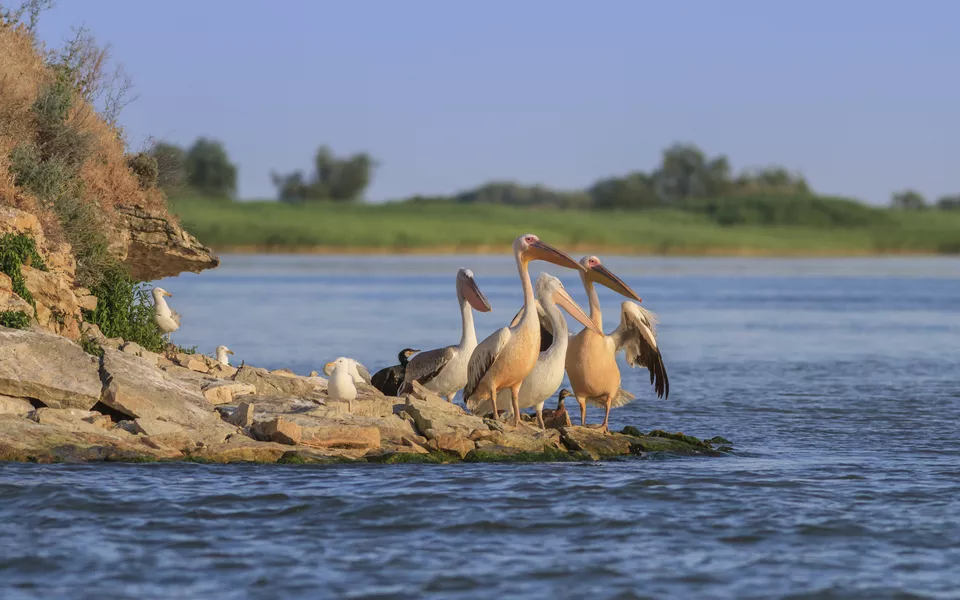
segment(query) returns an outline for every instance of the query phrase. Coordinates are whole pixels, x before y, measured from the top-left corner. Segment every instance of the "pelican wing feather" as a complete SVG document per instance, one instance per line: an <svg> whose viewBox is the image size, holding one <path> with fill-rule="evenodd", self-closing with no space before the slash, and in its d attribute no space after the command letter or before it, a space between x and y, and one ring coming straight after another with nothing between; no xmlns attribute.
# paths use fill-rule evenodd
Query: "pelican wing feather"
<svg viewBox="0 0 960 600"><path fill-rule="evenodd" d="M404 377L404 390L415 381L423 385L436 378L445 366L454 358L456 349L453 345L447 347L421 352L410 359L406 366Z"/></svg>
<svg viewBox="0 0 960 600"><path fill-rule="evenodd" d="M660 350L657 344L655 327L658 322L656 315L631 301L624 301L621 306L621 324L611 335L616 345L617 351L624 350L628 364L632 367L646 367L650 374L650 382L654 387L658 397L665 398L669 396L669 381Z"/></svg>
<svg viewBox="0 0 960 600"><path fill-rule="evenodd" d="M498 330L482 341L476 348L470 358L468 365L468 380L463 392L464 399L468 401L468 409L472 410L469 403L471 397L477 389L478 385L494 363L509 341L512 335L510 329L505 327Z"/></svg>

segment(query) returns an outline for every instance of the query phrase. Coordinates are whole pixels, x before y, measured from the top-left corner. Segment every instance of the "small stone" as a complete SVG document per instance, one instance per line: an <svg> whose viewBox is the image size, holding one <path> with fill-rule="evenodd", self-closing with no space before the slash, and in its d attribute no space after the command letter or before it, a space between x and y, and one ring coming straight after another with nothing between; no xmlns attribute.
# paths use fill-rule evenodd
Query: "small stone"
<svg viewBox="0 0 960 600"><path fill-rule="evenodd" d="M245 402L241 402L231 416L226 421L241 428L249 427L253 424L254 418L254 404Z"/></svg>

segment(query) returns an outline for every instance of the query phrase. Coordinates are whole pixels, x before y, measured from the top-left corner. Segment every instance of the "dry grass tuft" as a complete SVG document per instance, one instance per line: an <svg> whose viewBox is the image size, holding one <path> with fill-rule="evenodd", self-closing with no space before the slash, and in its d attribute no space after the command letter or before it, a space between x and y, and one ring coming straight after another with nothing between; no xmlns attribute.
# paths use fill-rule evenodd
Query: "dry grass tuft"
<svg viewBox="0 0 960 600"><path fill-rule="evenodd" d="M102 82L109 84L101 75L108 56L105 50L98 50L90 38L82 40L84 44L79 53L66 51L50 52L37 43L25 26L0 26L0 205L8 205L36 214L42 222L46 236L52 244L63 240L61 224L50 201L42 201L31 191L15 185L11 167L11 156L17 148L36 141L40 130L34 107L39 94L57 80L57 72L50 62L67 58L73 62L66 65L79 73L83 81L73 82L80 85L73 93L73 105L63 125L87 139L85 155L76 172L77 185L70 189L82 189L81 201L98 209L107 225L115 223L116 207L138 207L153 211L166 211L166 200L162 192L156 189L142 189L140 179L131 169L121 132L101 116L85 98L96 99L98 91L91 88ZM93 60L87 68L83 66L88 59Z"/></svg>

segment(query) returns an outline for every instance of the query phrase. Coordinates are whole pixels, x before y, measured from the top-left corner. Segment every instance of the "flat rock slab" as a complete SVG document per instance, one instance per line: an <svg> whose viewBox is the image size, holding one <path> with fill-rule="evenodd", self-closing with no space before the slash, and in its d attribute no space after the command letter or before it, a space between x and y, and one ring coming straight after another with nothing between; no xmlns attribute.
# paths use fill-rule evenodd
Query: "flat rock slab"
<svg viewBox="0 0 960 600"><path fill-rule="evenodd" d="M152 366L143 358L105 348L102 367L105 379L105 386L102 402L111 408L134 418L150 418L177 424L187 429L200 430L221 422L212 405L203 396L198 388L185 383Z"/></svg>
<svg viewBox="0 0 960 600"><path fill-rule="evenodd" d="M76 408L89 411L100 399L102 386L96 358L85 353L77 344L57 335L32 331L14 330L0 327L0 394L15 397L36 399L51 408Z"/></svg>
<svg viewBox="0 0 960 600"><path fill-rule="evenodd" d="M231 404L235 402L236 398L243 396L253 395L257 393L256 387L252 384L227 380L217 379L204 382L201 386L201 390L204 397L213 405Z"/></svg>
<svg viewBox="0 0 960 600"><path fill-rule="evenodd" d="M257 394L291 396L305 398L315 394L316 386L311 382L302 377L273 374L263 369L243 365L233 376L234 381L253 385Z"/></svg>
<svg viewBox="0 0 960 600"><path fill-rule="evenodd" d="M607 433L600 429L577 426L565 427L560 430L562 441L569 450L583 452L595 459L608 458L619 456L628 456L631 452L631 440L626 436L614 433Z"/></svg>
<svg viewBox="0 0 960 600"><path fill-rule="evenodd" d="M484 430L489 429L482 418L468 414L460 407L444 400L434 394L430 394L423 398L418 398L412 395L408 396L404 408L405 412L411 416L419 433L429 439L446 434L451 434L466 438L474 431L480 429Z"/></svg>
<svg viewBox="0 0 960 600"><path fill-rule="evenodd" d="M137 439L124 440L107 434L104 430L94 431L69 430L58 426L38 423L28 419L11 415L0 415L0 460L27 462L43 462L136 461L179 458L181 454L175 450L153 448Z"/></svg>

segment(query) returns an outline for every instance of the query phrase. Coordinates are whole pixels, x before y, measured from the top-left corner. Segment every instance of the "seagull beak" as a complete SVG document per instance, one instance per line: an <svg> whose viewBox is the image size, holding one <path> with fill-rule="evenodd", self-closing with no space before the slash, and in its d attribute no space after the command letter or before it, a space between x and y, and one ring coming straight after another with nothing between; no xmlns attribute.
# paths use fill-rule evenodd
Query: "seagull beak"
<svg viewBox="0 0 960 600"><path fill-rule="evenodd" d="M572 316L579 322L595 333L602 336L604 334L589 317L569 295L562 287L556 291L555 302Z"/></svg>
<svg viewBox="0 0 960 600"><path fill-rule="evenodd" d="M559 266L576 270L583 271L585 268L567 254L556 248L539 240L531 244L525 254L529 254L532 260L543 260Z"/></svg>
<svg viewBox="0 0 960 600"><path fill-rule="evenodd" d="M226 351L227 354L234 355L234 352L232 350L228 349Z"/></svg>
<svg viewBox="0 0 960 600"><path fill-rule="evenodd" d="M488 301L484 295L480 290L474 278L468 276L463 279L461 287L464 298L468 301L473 308L479 312L491 312L491 307Z"/></svg>
<svg viewBox="0 0 960 600"><path fill-rule="evenodd" d="M164 290L163 295L169 297L173 297L173 294L165 291Z"/></svg>
<svg viewBox="0 0 960 600"><path fill-rule="evenodd" d="M603 265L601 264L589 268L587 272L588 279L605 286L614 291L639 303L643 300L624 282Z"/></svg>

